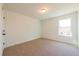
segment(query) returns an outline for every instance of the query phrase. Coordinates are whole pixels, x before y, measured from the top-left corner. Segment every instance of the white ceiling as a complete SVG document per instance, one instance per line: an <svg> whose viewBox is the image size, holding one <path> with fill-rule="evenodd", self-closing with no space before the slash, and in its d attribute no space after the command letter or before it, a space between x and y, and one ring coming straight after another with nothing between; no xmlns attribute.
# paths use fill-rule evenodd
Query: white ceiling
<svg viewBox="0 0 79 59"><path fill-rule="evenodd" d="M6 3L8 4L4 4L4 8L5 8L10 11L16 12L29 16L33 18L40 19L46 19L47 18L59 16L64 14L67 13L75 11L79 9L79 4L75 3L71 4L73 3L15 3L17 4L13 3ZM42 8L48 8L48 11L44 14L42 14L38 11Z"/></svg>

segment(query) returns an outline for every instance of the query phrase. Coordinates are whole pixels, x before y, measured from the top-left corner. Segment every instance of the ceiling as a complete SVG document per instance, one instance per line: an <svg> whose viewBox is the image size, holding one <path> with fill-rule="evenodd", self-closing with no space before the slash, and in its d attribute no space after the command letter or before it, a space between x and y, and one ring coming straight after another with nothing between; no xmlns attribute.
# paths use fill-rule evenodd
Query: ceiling
<svg viewBox="0 0 79 59"><path fill-rule="evenodd" d="M31 18L42 19L46 19L47 18L59 16L64 14L67 13L75 11L79 9L79 4L77 3L6 3L8 4L4 4L4 10L6 7L7 10L20 13L25 15L28 16L33 17ZM46 8L49 10L47 12L43 14L39 12L41 8Z"/></svg>

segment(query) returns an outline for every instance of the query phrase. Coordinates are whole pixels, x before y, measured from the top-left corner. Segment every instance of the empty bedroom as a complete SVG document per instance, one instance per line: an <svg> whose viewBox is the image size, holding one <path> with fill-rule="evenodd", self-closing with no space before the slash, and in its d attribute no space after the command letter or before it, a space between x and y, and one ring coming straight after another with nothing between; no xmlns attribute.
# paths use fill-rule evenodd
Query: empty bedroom
<svg viewBox="0 0 79 59"><path fill-rule="evenodd" d="M3 56L79 56L79 26L78 22L79 24L79 4L77 3L2 3L4 4L0 4L0 34L1 32L0 37L0 55Z"/></svg>

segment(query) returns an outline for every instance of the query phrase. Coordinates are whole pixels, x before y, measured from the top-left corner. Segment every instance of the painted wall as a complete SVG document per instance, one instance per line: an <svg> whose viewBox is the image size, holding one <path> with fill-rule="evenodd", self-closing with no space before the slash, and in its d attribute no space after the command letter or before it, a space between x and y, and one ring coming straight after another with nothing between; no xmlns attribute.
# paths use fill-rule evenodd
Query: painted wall
<svg viewBox="0 0 79 59"><path fill-rule="evenodd" d="M3 26L2 23L3 25L2 13L2 8L3 4L0 4L0 57L2 55L3 51L3 39L2 32Z"/></svg>
<svg viewBox="0 0 79 59"><path fill-rule="evenodd" d="M77 19L77 13L79 12L75 12L68 14L57 17L51 18L44 20L42 20L42 25L43 23L42 29L43 27L42 32L43 32L42 35L43 38L46 38L59 41L64 42L65 42L77 45L78 43L77 44L78 40L78 35L77 37L78 31L77 33L78 29L77 31L78 27L77 29L78 23L77 25L78 20ZM58 21L62 19L67 18L67 17L71 17L72 19L72 37L59 36L58 33Z"/></svg>
<svg viewBox="0 0 79 59"><path fill-rule="evenodd" d="M6 18L6 22L5 20L6 26L6 41L7 39L6 43L7 47L20 43L26 42L34 39L40 38L40 33L41 35L40 30L40 21L38 19L34 19L30 17L17 13L16 12L6 11L6 16L7 14Z"/></svg>

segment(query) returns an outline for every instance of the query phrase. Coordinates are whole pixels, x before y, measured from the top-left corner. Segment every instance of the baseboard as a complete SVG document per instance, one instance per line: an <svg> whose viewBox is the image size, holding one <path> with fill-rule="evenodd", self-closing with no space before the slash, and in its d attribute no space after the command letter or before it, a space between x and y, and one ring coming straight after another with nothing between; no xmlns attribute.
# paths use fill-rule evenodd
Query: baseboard
<svg viewBox="0 0 79 59"><path fill-rule="evenodd" d="M47 38L41 37L36 37L38 38L34 38L27 41L16 42L16 43L8 45L4 48L6 48L16 45L21 44L27 42L38 39L42 39L54 41L66 44L74 46L78 48L79 48L77 45L65 42L60 41Z"/></svg>
<svg viewBox="0 0 79 59"><path fill-rule="evenodd" d="M53 41L62 43L74 46L77 48L79 48L78 46L74 44L61 41L51 39L42 37L41 39L45 39Z"/></svg>
<svg viewBox="0 0 79 59"><path fill-rule="evenodd" d="M27 42L38 39L41 37L37 37L35 38L24 41L22 41L16 42L6 46L5 48L6 48L16 45L21 44Z"/></svg>

